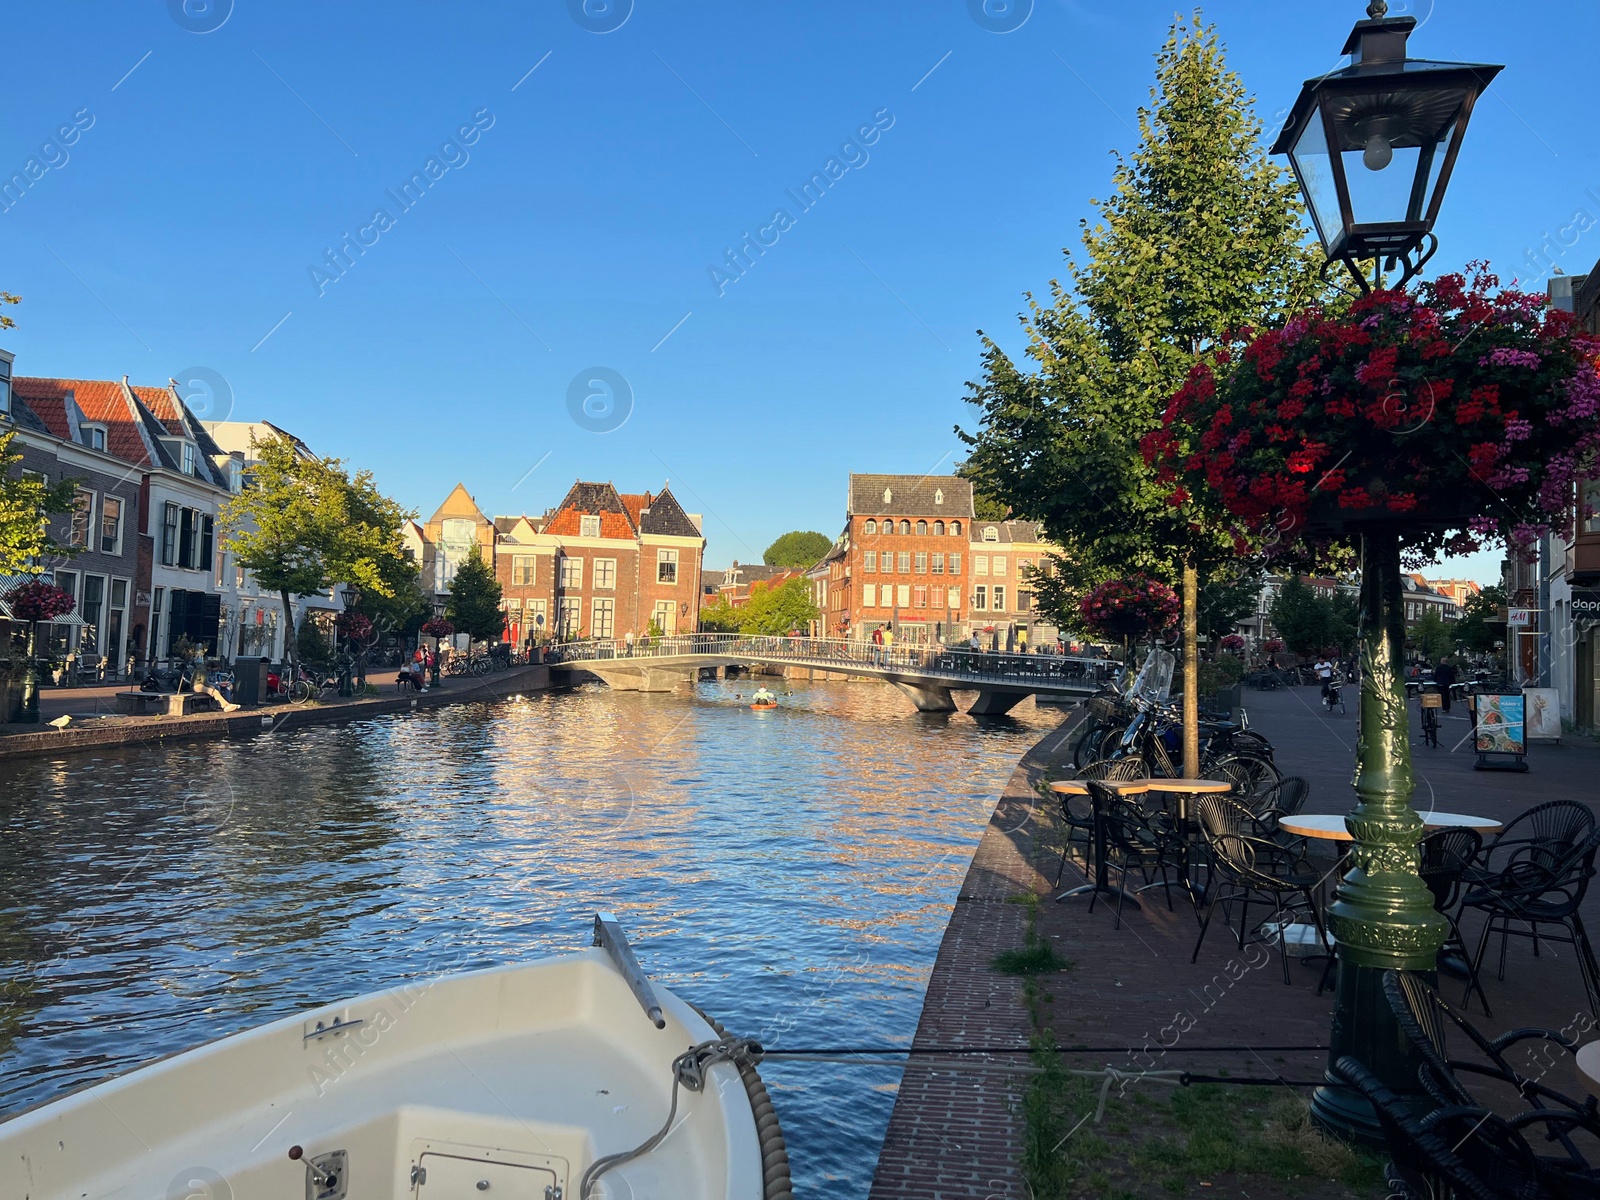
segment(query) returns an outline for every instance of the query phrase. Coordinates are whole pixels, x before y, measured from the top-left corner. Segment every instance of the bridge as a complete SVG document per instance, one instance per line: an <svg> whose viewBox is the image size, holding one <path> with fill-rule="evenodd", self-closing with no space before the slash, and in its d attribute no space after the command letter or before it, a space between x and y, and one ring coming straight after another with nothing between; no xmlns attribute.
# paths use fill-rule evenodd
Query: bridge
<svg viewBox="0 0 1600 1200"><path fill-rule="evenodd" d="M976 691L979 695L967 711L974 715L1002 715L1029 694L1059 700L1085 699L1118 676L1122 664L1107 659L1038 654L1010 654L917 645L886 647L845 639L700 633L639 640L631 646L620 640L581 640L547 647L545 660L554 672L588 671L618 690L665 691L697 679L700 668L721 666L794 665L846 675L877 678L897 686L923 712L956 712L953 690Z"/></svg>

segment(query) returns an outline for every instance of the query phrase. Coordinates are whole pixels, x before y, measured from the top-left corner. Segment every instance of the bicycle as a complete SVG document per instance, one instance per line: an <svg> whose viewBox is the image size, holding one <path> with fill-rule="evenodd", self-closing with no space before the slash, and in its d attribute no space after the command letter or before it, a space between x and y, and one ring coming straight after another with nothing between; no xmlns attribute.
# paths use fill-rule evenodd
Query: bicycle
<svg viewBox="0 0 1600 1200"><path fill-rule="evenodd" d="M1336 706L1339 713L1343 714L1347 711L1344 698L1344 681L1341 675L1336 672L1322 683L1322 699L1323 707L1331 714Z"/></svg>
<svg viewBox="0 0 1600 1200"><path fill-rule="evenodd" d="M1425 745L1436 749L1439 745L1439 727L1443 698L1439 693L1435 684L1429 680L1419 698L1420 712L1420 726Z"/></svg>

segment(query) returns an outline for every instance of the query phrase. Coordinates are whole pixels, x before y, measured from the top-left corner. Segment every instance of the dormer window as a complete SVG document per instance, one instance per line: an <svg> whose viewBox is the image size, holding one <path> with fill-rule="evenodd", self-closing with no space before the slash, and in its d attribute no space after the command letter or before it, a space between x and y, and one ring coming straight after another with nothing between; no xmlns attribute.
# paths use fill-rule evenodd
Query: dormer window
<svg viewBox="0 0 1600 1200"><path fill-rule="evenodd" d="M941 489L936 489L934 496L934 501L936 505L942 505L944 501L944 495Z"/></svg>
<svg viewBox="0 0 1600 1200"><path fill-rule="evenodd" d="M998 532L995 526L987 526L983 529L982 538L983 542L998 542Z"/></svg>
<svg viewBox="0 0 1600 1200"><path fill-rule="evenodd" d="M892 489L886 488L883 494L883 502L886 507L892 503Z"/></svg>
<svg viewBox="0 0 1600 1200"><path fill-rule="evenodd" d="M94 450L105 451L107 447L107 431L103 425L80 425L80 435L82 444Z"/></svg>
<svg viewBox="0 0 1600 1200"><path fill-rule="evenodd" d="M186 441L182 443L180 461L183 473L193 476L198 476L198 455L196 446L190 442Z"/></svg>
<svg viewBox="0 0 1600 1200"><path fill-rule="evenodd" d="M581 515L580 520L580 536L588 538L599 538L601 534L601 517L597 515Z"/></svg>

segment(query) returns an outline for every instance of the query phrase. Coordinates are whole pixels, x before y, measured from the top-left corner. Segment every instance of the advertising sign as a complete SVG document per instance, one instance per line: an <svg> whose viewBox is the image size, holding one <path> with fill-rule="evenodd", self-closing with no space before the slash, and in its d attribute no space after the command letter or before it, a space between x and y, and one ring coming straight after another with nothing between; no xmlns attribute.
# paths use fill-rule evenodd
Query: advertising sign
<svg viewBox="0 0 1600 1200"><path fill-rule="evenodd" d="M1531 627L1534 623L1532 610L1525 608L1509 608L1508 613L1507 624L1511 627Z"/></svg>
<svg viewBox="0 0 1600 1200"><path fill-rule="evenodd" d="M1554 688L1524 688L1526 723L1526 738L1554 739L1559 740L1562 734L1558 691Z"/></svg>
<svg viewBox="0 0 1600 1200"><path fill-rule="evenodd" d="M1593 620L1600 619L1600 591L1589 589L1574 589L1571 594L1570 603L1571 616L1576 620Z"/></svg>
<svg viewBox="0 0 1600 1200"><path fill-rule="evenodd" d="M1526 770L1525 698L1521 693L1493 694L1476 695L1475 714L1475 746L1478 756L1475 769L1493 769ZM1488 756L1500 756L1498 761ZM1503 761L1508 756L1511 762Z"/></svg>

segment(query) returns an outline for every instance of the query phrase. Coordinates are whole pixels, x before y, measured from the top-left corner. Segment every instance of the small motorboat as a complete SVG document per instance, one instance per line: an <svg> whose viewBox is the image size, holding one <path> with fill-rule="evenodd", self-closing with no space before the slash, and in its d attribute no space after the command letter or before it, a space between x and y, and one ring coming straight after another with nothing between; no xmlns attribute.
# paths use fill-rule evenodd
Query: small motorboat
<svg viewBox="0 0 1600 1200"><path fill-rule="evenodd" d="M771 1101L756 1072L761 1046L726 1034L714 1021L644 976L615 917L602 913L594 921L594 949L513 966L412 981L398 988L310 1010L150 1064L0 1123L0 1197L33 1200L202 1198L212 1200L454 1200L479 1193L521 1200L633 1200L792 1200L787 1155Z"/></svg>

